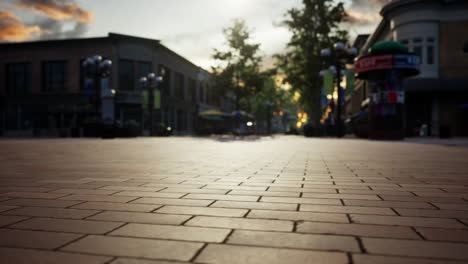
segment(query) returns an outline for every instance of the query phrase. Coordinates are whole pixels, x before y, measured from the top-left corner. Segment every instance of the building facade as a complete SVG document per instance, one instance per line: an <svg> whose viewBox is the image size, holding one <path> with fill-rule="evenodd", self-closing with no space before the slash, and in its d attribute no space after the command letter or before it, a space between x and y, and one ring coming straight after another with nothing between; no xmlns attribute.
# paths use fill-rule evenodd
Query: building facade
<svg viewBox="0 0 468 264"><path fill-rule="evenodd" d="M468 136L468 1L460 0L393 0L384 6L381 11L382 19L376 30L369 38L361 50L360 55L364 55L371 46L380 41L397 41L407 46L409 51L419 56L421 61L421 70L420 74L404 81L404 87L406 94L406 108L405 112L407 136L419 135L421 126L426 125L428 129L425 134L436 136L442 135L459 136ZM349 114L355 113L361 103L367 99L369 93L365 81L357 81L356 86L356 93L348 99L349 103L347 109Z"/></svg>
<svg viewBox="0 0 468 264"><path fill-rule="evenodd" d="M197 114L200 108L213 108L220 103L214 96L208 85L209 73L192 63L155 40L110 33L107 37L40 41L17 43L4 43L0 45L0 129L4 135L30 135L34 134L54 136L61 134L69 135L72 130L80 130L91 114L95 112L95 97L85 87L85 73L81 65L85 58L96 55L112 60L112 68L110 78L110 87L116 91L115 102L115 116L117 123L122 124L130 122L138 125L141 135L148 132L148 117L142 106L142 89L139 79L151 72L163 74L163 82L158 85L161 90L161 108L155 111L154 122L160 122L172 127L176 134L192 134L196 130Z"/></svg>

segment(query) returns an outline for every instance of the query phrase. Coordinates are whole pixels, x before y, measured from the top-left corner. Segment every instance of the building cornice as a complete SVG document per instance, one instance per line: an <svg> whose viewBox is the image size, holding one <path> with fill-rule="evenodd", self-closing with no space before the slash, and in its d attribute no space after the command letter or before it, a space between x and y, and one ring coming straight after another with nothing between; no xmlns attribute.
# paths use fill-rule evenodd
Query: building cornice
<svg viewBox="0 0 468 264"><path fill-rule="evenodd" d="M417 5L425 5L433 3L437 4L446 5L460 3L465 3L468 1L464 0L394 0L384 5L380 12L383 18L384 17L385 17L391 12L403 7L406 8L410 6Z"/></svg>

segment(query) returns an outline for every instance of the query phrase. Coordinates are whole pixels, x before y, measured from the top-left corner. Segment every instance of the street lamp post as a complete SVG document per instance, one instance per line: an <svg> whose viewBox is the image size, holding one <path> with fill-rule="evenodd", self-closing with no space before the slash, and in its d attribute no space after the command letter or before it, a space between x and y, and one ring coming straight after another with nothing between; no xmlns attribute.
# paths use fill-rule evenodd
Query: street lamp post
<svg viewBox="0 0 468 264"><path fill-rule="evenodd" d="M102 56L96 55L92 57L89 57L83 61L82 66L84 68L86 77L92 80L94 91L94 98L95 114L97 119L99 119L99 114L101 90L101 79L109 78L112 65L112 61L107 59L103 60Z"/></svg>
<svg viewBox="0 0 468 264"><path fill-rule="evenodd" d="M337 132L337 137L342 137L343 135L342 123L341 119L342 115L342 107L341 103L343 94L342 94L340 85L342 77L344 74L345 64L351 61L357 54L357 49L353 47L347 49L342 42L338 42L334 44L333 50L326 48L321 50L321 56L331 58L332 66L330 66L330 70L332 70L332 72L336 72L337 94L336 120Z"/></svg>
<svg viewBox="0 0 468 264"><path fill-rule="evenodd" d="M158 76L157 77L155 73L149 73L148 75L140 78L140 83L142 84L142 88L148 90L149 94L149 106L148 104L149 112L150 123L149 126L150 130L149 135L152 136L153 134L153 119L154 97L154 90L159 88L158 87L158 83L160 83L164 80L162 76Z"/></svg>

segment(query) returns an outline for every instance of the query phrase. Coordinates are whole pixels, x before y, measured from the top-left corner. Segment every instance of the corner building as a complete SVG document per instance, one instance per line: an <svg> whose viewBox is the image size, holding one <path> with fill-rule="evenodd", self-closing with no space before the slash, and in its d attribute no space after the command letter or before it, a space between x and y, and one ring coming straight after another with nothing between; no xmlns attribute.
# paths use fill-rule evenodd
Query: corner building
<svg viewBox="0 0 468 264"><path fill-rule="evenodd" d="M4 135L25 136L35 135L46 136L69 136L73 129L80 131L88 116L95 112L94 95L85 90L84 82L85 78L81 64L87 57L98 55L113 61L110 79L110 87L116 91L115 104L115 116L118 123L135 122L139 125L141 134L147 133L148 123L142 107L141 86L138 80L150 72L160 73L164 72L164 81L158 86L161 90L161 110L155 110L154 122L162 122L173 128L176 134L194 134L197 124L197 114L200 109L216 108L219 103L208 86L209 73L163 45L157 40L110 33L107 37L38 41L0 44L0 130Z"/></svg>
<svg viewBox="0 0 468 264"><path fill-rule="evenodd" d="M406 80L403 85L406 92L405 106L406 136L418 136L418 129L425 123L428 127L428 135L437 136L468 136L468 1L462 0L392 0L381 9L382 20L376 29L361 49L360 55L365 55L369 47L380 41L397 41L408 47L409 51L419 56L421 60L421 71L419 75ZM350 114L357 112L361 105L370 96L366 81L357 81L356 86L356 93L349 99L347 110Z"/></svg>

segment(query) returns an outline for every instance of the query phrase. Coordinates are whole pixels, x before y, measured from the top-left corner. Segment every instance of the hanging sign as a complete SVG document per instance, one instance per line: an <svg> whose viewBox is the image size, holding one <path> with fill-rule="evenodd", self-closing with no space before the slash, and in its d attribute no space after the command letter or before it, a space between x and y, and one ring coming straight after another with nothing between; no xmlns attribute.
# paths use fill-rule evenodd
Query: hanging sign
<svg viewBox="0 0 468 264"><path fill-rule="evenodd" d="M364 57L358 60L355 64L355 69L356 73L360 73L363 72L380 70L391 69L393 66L393 55L378 55L374 56Z"/></svg>

